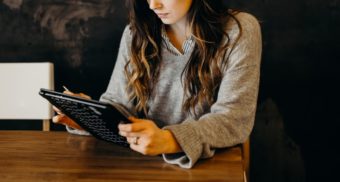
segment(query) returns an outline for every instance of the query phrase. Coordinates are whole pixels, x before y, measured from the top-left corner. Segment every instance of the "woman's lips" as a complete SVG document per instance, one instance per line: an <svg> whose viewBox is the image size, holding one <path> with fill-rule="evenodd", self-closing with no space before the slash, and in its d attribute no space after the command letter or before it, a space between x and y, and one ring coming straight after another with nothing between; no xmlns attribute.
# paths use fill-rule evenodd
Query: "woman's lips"
<svg viewBox="0 0 340 182"><path fill-rule="evenodd" d="M167 17L169 13L155 13L157 14L159 18L164 19L162 18L167 18Z"/></svg>

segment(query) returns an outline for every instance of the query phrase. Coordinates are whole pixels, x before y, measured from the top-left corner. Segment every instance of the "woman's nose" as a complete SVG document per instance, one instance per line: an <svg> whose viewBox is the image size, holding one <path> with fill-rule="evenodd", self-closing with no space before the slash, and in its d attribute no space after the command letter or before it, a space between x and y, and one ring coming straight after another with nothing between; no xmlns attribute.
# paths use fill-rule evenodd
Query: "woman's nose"
<svg viewBox="0 0 340 182"><path fill-rule="evenodd" d="M149 8L153 10L158 9L162 7L162 4L160 0L151 0L147 1L149 2Z"/></svg>

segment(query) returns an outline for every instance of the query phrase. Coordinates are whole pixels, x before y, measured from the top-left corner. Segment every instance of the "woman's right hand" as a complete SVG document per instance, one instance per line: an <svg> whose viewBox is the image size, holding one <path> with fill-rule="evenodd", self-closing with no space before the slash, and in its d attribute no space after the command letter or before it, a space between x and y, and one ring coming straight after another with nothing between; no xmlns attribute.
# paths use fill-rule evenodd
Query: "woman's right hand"
<svg viewBox="0 0 340 182"><path fill-rule="evenodd" d="M52 118L53 123L60 124L62 124L70 127L76 129L81 130L85 130L74 121L59 110L57 107L53 106L53 110L58 114ZM73 93L69 91L64 91L63 93L74 96L82 97L87 99L91 99L91 97L85 94L81 93Z"/></svg>

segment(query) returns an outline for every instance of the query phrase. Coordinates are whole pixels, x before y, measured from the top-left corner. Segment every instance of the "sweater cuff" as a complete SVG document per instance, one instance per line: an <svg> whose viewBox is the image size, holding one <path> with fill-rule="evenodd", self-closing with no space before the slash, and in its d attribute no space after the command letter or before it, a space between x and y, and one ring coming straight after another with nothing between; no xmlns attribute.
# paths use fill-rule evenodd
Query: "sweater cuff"
<svg viewBox="0 0 340 182"><path fill-rule="evenodd" d="M78 135L82 135L89 136L90 134L90 133L84 130L80 130L72 128L68 126L66 126L66 129L69 133Z"/></svg>
<svg viewBox="0 0 340 182"><path fill-rule="evenodd" d="M172 125L164 127L163 129L170 130L181 147L183 151L182 153L170 154L164 154L162 155L165 162L172 164L176 164L183 168L192 168L193 166L198 160L201 156L202 152L202 146L199 135L197 134L191 124L193 124L191 122L188 122L177 125Z"/></svg>

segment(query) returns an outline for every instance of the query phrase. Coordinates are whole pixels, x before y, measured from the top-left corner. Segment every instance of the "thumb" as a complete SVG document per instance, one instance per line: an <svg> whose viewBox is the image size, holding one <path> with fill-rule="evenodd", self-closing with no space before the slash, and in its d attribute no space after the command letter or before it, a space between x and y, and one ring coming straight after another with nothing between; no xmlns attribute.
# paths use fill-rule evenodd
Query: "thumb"
<svg viewBox="0 0 340 182"><path fill-rule="evenodd" d="M53 123L60 124L62 124L70 127L76 129L80 130L84 130L83 128L76 123L71 119L65 115L63 114L59 115L57 115L52 118Z"/></svg>

